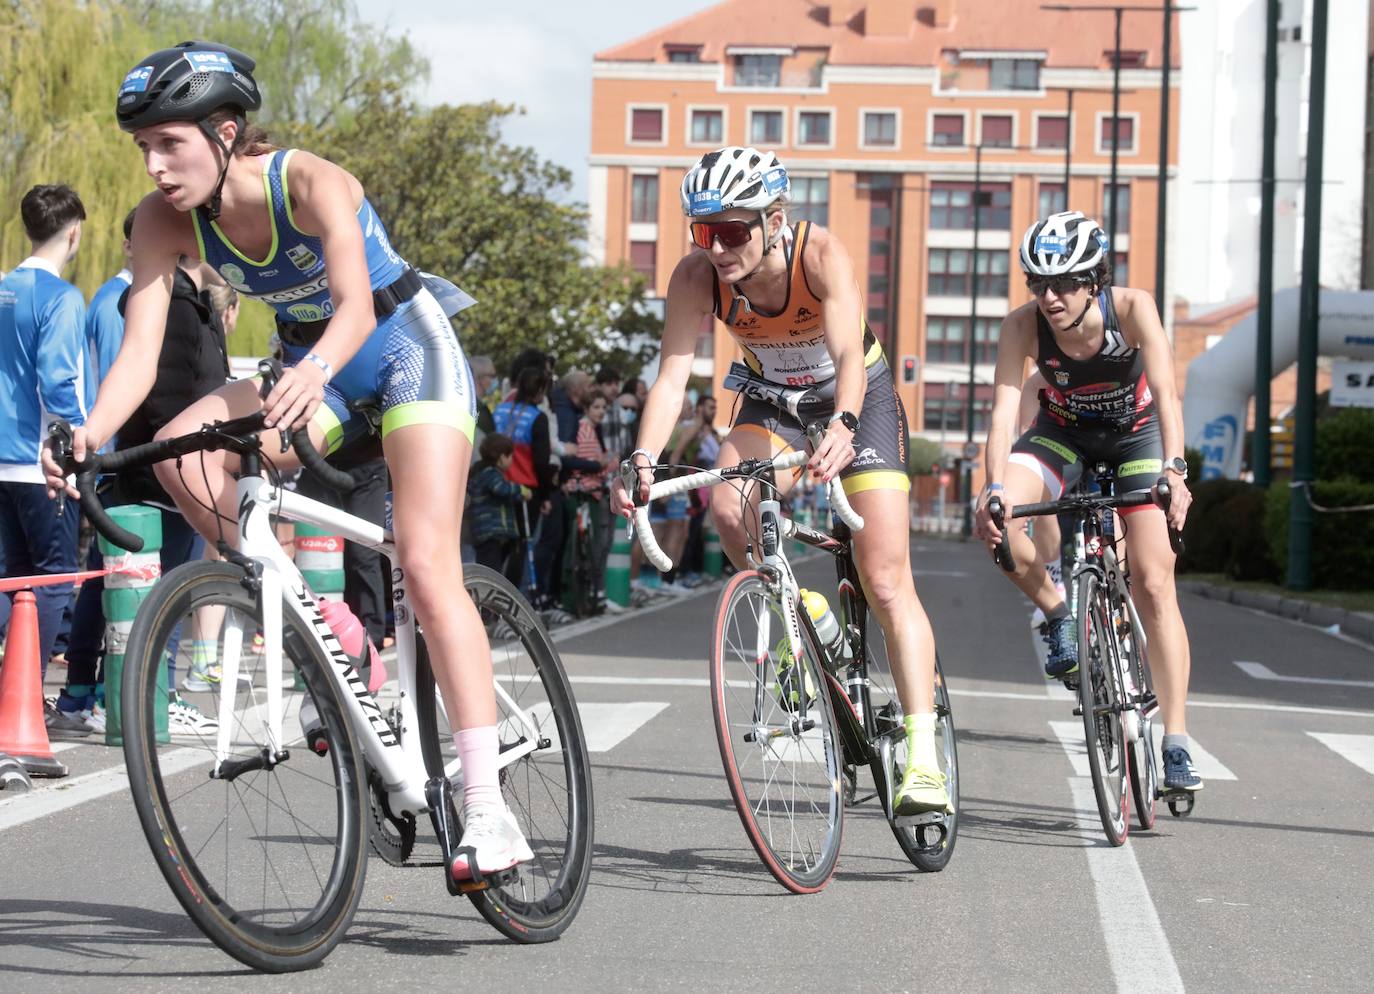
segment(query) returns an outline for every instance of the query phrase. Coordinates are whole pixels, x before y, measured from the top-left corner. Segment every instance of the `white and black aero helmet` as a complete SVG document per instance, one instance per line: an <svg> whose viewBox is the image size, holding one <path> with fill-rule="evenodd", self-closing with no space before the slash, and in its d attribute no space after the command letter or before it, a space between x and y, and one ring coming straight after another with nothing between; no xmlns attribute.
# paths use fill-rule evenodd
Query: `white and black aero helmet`
<svg viewBox="0 0 1374 994"><path fill-rule="evenodd" d="M1032 224L1022 237L1019 254L1021 267L1030 276L1055 276L1092 273L1102 267L1102 274L1108 271L1107 262L1110 243L1106 234L1097 222L1078 211L1066 211L1053 214Z"/></svg>
<svg viewBox="0 0 1374 994"><path fill-rule="evenodd" d="M763 210L788 193L790 186L786 169L773 153L760 151L751 147L728 146L705 154L685 175L681 187L682 212L689 217L699 217L737 208Z"/></svg>

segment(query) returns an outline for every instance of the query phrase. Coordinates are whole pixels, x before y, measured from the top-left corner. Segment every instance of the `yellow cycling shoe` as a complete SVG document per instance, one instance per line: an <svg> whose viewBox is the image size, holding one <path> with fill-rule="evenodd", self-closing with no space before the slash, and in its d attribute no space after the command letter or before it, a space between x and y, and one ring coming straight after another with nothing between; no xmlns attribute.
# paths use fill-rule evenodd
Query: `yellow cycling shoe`
<svg viewBox="0 0 1374 994"><path fill-rule="evenodd" d="M916 815L934 811L953 812L943 773L937 767L908 764L894 801L894 813L901 816Z"/></svg>

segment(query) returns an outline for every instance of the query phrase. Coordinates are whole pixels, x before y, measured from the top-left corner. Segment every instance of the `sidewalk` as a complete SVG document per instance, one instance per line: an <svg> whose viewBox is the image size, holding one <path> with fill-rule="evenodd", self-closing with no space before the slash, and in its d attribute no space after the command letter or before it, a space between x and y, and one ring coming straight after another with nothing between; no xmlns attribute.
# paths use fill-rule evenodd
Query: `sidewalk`
<svg viewBox="0 0 1374 994"><path fill-rule="evenodd" d="M1374 613L1355 610L1314 600L1302 594L1257 584L1241 585L1220 578L1194 577L1185 574L1178 577L1177 586L1180 591L1261 611L1325 629L1334 631L1374 647Z"/></svg>

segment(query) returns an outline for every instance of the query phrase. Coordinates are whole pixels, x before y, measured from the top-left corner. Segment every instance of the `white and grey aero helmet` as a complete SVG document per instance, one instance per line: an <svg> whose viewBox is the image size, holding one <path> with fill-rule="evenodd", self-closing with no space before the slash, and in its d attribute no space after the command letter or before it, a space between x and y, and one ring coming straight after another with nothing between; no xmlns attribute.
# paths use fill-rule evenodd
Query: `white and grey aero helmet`
<svg viewBox="0 0 1374 994"><path fill-rule="evenodd" d="M1095 269L1106 259L1110 244L1107 235L1094 220L1077 211L1066 211L1053 214L1032 224L1024 234L1020 247L1020 263L1025 273L1036 276L1055 276L1086 273Z"/></svg>
<svg viewBox="0 0 1374 994"><path fill-rule="evenodd" d="M786 194L790 188L787 171L774 154L749 147L729 146L705 154L685 175L681 187L681 199L684 216L699 217L737 208L764 210Z"/></svg>

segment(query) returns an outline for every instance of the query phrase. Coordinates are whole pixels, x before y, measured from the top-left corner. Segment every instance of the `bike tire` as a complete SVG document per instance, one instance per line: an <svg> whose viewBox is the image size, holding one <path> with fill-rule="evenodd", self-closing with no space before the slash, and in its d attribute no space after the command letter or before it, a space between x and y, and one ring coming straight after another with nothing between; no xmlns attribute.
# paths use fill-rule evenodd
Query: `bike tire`
<svg viewBox="0 0 1374 994"><path fill-rule="evenodd" d="M283 688L283 748L289 755L270 768L247 769L232 779L210 779L216 764L215 734L200 735L192 746L160 752L157 741L157 710L166 713L167 699L156 683L170 647L179 652L182 625L197 623L192 612L219 607L238 626L220 624L221 649L237 630L241 647L263 623L258 595L247 589L242 568L225 562L188 562L165 575L142 603L130 632L121 687L125 757L135 809L156 862L178 902L204 935L230 956L255 969L270 972L298 971L319 964L342 938L359 904L366 872L367 800L361 752L318 637L283 610L283 676L293 662L306 689ZM248 708L240 718L234 711L230 758L259 756L267 741L254 739L254 722L261 716L256 682L235 687L234 704L242 700ZM325 757L314 755L288 724L296 694L315 703L329 747ZM297 919L273 924L298 891L305 895L317 885L321 891ZM277 824L281 819L313 834L296 848ZM288 801L286 786L314 792L307 800ZM264 908L245 906L260 879ZM321 883L316 855L332 849ZM244 650L241 673L262 664ZM216 803L217 783L224 784L224 812ZM248 844L238 856L229 855L231 845ZM334 828L322 828L333 806ZM196 747L204 754L193 763ZM261 803L260 821L252 816ZM223 880L210 879L222 869Z"/></svg>
<svg viewBox="0 0 1374 994"><path fill-rule="evenodd" d="M1130 827L1130 779L1126 754L1126 731L1121 712L1114 709L1122 699L1119 667L1107 600L1101 581L1094 571L1086 571L1078 578L1076 590L1079 658L1078 682L1090 771L1099 816L1105 834L1113 847L1125 843Z"/></svg>
<svg viewBox="0 0 1374 994"><path fill-rule="evenodd" d="M758 571L745 569L730 579L719 599L713 631L710 664L712 710L718 745L730 792L748 840L769 872L785 888L799 895L823 890L833 874L841 846L843 826L843 750L820 661L824 657L806 625L801 626L803 659L778 663L776 646L787 638L775 597ZM798 811L793 800L769 796L770 787L783 782L794 798L799 791L805 802ZM788 772L776 777L769 771L770 755L776 768L786 764Z"/></svg>
<svg viewBox="0 0 1374 994"><path fill-rule="evenodd" d="M1123 663L1130 683L1134 685L1140 733L1132 740L1128 754L1132 793L1137 823L1142 830L1150 831L1156 822L1156 804L1158 793L1158 753L1155 743L1152 714L1147 714L1141 702L1155 695L1148 660L1148 646L1140 620L1129 599L1118 596L1120 603L1119 610L1130 622L1129 644L1123 653Z"/></svg>
<svg viewBox="0 0 1374 994"><path fill-rule="evenodd" d="M505 936L523 944L556 940L572 923L586 895L592 859L594 815L590 759L572 689L555 646L536 611L514 585L494 570L478 565L464 565L464 583L491 642L495 678L520 709L534 714L549 744L500 770L502 793L536 857L522 866L516 879L500 887L468 894L481 916ZM429 775L440 776L452 763L454 745L421 632L416 633L416 701L422 750ZM504 752L520 745L524 727L498 694L498 727ZM461 784L455 784L454 794L461 809Z"/></svg>

